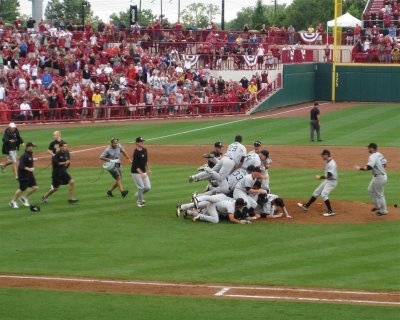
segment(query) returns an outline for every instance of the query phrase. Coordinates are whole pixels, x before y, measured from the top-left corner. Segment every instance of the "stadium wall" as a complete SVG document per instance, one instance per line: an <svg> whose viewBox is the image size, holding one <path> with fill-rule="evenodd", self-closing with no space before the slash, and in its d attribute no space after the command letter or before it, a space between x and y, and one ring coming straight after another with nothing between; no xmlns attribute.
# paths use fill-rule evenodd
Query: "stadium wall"
<svg viewBox="0 0 400 320"><path fill-rule="evenodd" d="M377 65L365 64L361 65L349 64L340 64L336 66L335 81L336 101L352 101L375 102L400 102L400 65Z"/></svg>
<svg viewBox="0 0 400 320"><path fill-rule="evenodd" d="M291 64L283 65L282 82L282 88L272 95L266 100L261 103L254 111L255 112L291 105L317 100L331 100L331 96L332 68L331 64L321 63L311 63L309 64Z"/></svg>

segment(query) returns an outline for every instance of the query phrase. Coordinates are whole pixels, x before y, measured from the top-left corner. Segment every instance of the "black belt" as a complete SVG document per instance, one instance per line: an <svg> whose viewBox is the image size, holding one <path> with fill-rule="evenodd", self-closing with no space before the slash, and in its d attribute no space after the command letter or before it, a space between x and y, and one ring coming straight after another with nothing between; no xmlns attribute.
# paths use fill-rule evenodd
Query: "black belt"
<svg viewBox="0 0 400 320"><path fill-rule="evenodd" d="M385 176L387 174L375 174L374 177L381 176Z"/></svg>
<svg viewBox="0 0 400 320"><path fill-rule="evenodd" d="M115 163L115 167L118 168L122 167L121 166L121 164L119 163Z"/></svg>

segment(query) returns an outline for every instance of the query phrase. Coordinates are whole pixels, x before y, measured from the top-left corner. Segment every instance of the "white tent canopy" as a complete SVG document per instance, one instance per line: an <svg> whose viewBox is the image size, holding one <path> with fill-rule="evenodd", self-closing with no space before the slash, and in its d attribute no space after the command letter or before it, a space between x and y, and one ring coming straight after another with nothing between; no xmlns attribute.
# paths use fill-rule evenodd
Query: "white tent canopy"
<svg viewBox="0 0 400 320"><path fill-rule="evenodd" d="M352 27L352 28L356 27L357 23L360 27L361 25L361 20L358 19L353 16L349 13L347 13L337 18L337 27ZM332 20L327 22L328 27L334 27L335 23L335 19Z"/></svg>

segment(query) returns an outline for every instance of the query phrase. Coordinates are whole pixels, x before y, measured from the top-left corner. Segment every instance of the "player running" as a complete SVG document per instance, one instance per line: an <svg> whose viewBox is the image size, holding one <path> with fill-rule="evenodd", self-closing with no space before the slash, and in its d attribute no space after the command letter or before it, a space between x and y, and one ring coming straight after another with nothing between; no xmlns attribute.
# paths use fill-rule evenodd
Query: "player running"
<svg viewBox="0 0 400 320"><path fill-rule="evenodd" d="M18 174L19 188L18 188L9 204L12 208L17 209L19 208L16 201L17 199L26 207L30 206L29 199L28 201L29 196L33 194L38 188L34 174L34 169L33 148L37 146L31 142L26 143L26 149L24 154L20 157L19 161L18 170ZM22 195L29 187L29 189L25 196Z"/></svg>
<svg viewBox="0 0 400 320"><path fill-rule="evenodd" d="M387 161L381 153L377 151L378 147L376 143L370 143L368 146L368 151L370 154L367 165L361 167L357 165L355 167L356 170L367 171L372 170L372 178L369 184L368 189L369 194L372 199L374 206L371 210L379 216L387 215L388 213L386 202L384 194L384 187L387 182L386 167Z"/></svg>
<svg viewBox="0 0 400 320"><path fill-rule="evenodd" d="M316 180L324 180L317 188L310 199L306 204L298 203L297 205L304 210L307 211L313 202L315 202L318 197L321 196L327 208L327 212L323 214L326 217L334 216L335 214L331 206L329 198L329 194L336 188L338 176L336 163L333 159L329 150L324 149L321 154L324 161L326 161L325 171L323 176L316 175Z"/></svg>
<svg viewBox="0 0 400 320"><path fill-rule="evenodd" d="M106 193L108 197L113 197L113 190L117 188L120 190L122 198L126 197L129 191L124 189L122 182L122 170L120 162L120 155L123 154L128 161L132 162L122 145L119 144L119 140L116 138L112 138L110 142L110 146L108 146L100 156L100 159L104 161L103 168L109 171L110 175L115 179L115 181L110 188Z"/></svg>
<svg viewBox="0 0 400 320"><path fill-rule="evenodd" d="M53 169L52 176L52 185L50 189L46 194L42 196L42 202L48 203L48 197L59 190L60 185L69 185L68 196L68 202L72 204L78 202L74 195L74 189L75 183L71 176L68 174L67 170L69 167L71 162L67 144L65 141L61 141L58 143L59 151L52 157L52 165Z"/></svg>

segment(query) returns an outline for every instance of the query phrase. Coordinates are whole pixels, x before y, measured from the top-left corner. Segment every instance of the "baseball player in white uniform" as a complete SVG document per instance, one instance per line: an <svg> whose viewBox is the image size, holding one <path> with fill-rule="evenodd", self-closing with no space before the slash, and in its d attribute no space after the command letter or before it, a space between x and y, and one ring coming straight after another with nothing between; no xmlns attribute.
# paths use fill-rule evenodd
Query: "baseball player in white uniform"
<svg viewBox="0 0 400 320"><path fill-rule="evenodd" d="M374 206L371 210L380 216L387 215L388 213L386 202L384 194L384 187L387 182L386 167L387 161L381 153L377 151L378 147L376 143L370 143L368 146L368 150L370 154L367 165L362 167L357 165L355 167L356 170L367 171L372 170L372 178L369 184L368 189L369 194L372 199Z"/></svg>
<svg viewBox="0 0 400 320"><path fill-rule="evenodd" d="M233 198L238 199L242 197L247 204L247 209L254 210L257 206L257 198L259 194L265 194L267 193L264 189L260 188L256 188L254 187L257 180L261 178L261 171L259 167L255 167L253 172L247 175L241 180L237 184L233 192Z"/></svg>
<svg viewBox="0 0 400 320"><path fill-rule="evenodd" d="M317 188L310 199L306 204L298 203L298 206L304 210L307 211L313 202L315 202L319 195L321 196L327 208L327 212L322 215L327 217L334 216L335 214L331 206L329 198L329 194L336 188L338 175L337 172L337 167L336 163L333 159L329 150L324 149L321 154L322 158L326 161L325 171L323 176L317 175L316 178L318 180L324 180Z"/></svg>
<svg viewBox="0 0 400 320"><path fill-rule="evenodd" d="M235 142L229 145L227 151L223 156L217 163L214 168L205 167L204 170L210 175L211 179L216 180L221 188L228 189L227 181L226 179L232 172L235 168L239 168L242 165L246 155L246 148L242 144L242 136L239 135L235 137Z"/></svg>
<svg viewBox="0 0 400 320"><path fill-rule="evenodd" d="M289 214L286 207L285 208L284 200L277 195L273 194L268 194L264 195L260 195L258 200L258 205L256 209L256 219L261 217L265 218L269 217L274 218L281 218L284 214L285 217L290 219L292 218Z"/></svg>
<svg viewBox="0 0 400 320"><path fill-rule="evenodd" d="M177 217L180 217L182 211L186 211L186 215L193 215L192 221L195 222L199 220L212 223L219 223L220 216L227 217L231 222L241 224L248 224L249 222L245 220L239 220L235 214L238 210L240 211L246 204L243 199L238 199L236 200L219 193L218 195L209 196L205 195L196 197L195 195L193 198L193 203L178 205L176 212Z"/></svg>

